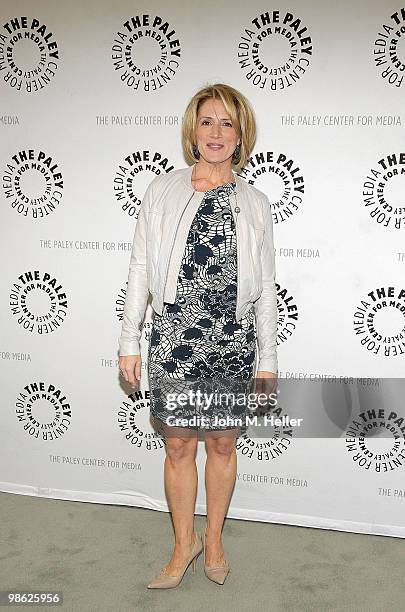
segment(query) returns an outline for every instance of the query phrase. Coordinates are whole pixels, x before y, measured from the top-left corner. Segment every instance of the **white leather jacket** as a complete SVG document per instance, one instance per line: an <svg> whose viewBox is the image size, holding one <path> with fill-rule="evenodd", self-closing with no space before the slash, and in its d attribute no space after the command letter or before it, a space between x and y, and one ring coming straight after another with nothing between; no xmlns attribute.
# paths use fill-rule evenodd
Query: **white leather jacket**
<svg viewBox="0 0 405 612"><path fill-rule="evenodd" d="M193 166L155 177L149 185L141 203L135 229L129 271L121 334L119 338L119 356L141 354L140 347L141 329L150 293L152 297L152 306L155 312L162 314L164 302L175 302L178 275L190 227L204 194L195 190L191 182ZM275 281L275 262L273 238L273 224L269 200L265 194L242 179L234 173L234 179L236 183L235 198L231 197L231 206L236 224L238 277L236 311L237 322L253 306L255 312L258 353L257 370L277 372L277 299Z"/></svg>

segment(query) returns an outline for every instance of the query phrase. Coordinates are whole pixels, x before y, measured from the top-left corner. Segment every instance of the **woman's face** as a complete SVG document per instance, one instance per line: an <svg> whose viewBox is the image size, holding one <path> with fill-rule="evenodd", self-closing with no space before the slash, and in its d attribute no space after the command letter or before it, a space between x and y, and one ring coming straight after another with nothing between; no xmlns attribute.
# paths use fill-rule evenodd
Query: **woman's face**
<svg viewBox="0 0 405 612"><path fill-rule="evenodd" d="M197 119L196 135L197 145L201 155L208 163L221 163L231 158L234 152L236 146L240 141L235 129L222 101L218 99L211 98L204 101L200 106Z"/></svg>

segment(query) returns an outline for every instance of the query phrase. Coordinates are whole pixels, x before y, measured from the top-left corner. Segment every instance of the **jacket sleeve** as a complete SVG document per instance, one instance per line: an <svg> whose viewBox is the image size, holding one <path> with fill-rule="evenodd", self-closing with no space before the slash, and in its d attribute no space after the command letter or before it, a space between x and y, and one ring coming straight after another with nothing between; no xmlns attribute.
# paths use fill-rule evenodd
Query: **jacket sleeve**
<svg viewBox="0 0 405 612"><path fill-rule="evenodd" d="M264 236L261 254L263 289L261 295L254 303L256 319L256 327L259 352L258 367L258 371L268 371L278 373L277 343L277 321L278 317L277 302L277 296L275 278L276 274L274 248L273 235L273 224L270 203L266 196L263 202Z"/></svg>
<svg viewBox="0 0 405 612"><path fill-rule="evenodd" d="M147 255L146 250L147 228L152 197L152 184L150 184L147 189L140 206L134 233L133 243L129 267L128 281L123 316L121 334L119 338L119 356L137 355L141 354L140 346L141 330L142 323L145 315L149 294L147 275L146 261Z"/></svg>

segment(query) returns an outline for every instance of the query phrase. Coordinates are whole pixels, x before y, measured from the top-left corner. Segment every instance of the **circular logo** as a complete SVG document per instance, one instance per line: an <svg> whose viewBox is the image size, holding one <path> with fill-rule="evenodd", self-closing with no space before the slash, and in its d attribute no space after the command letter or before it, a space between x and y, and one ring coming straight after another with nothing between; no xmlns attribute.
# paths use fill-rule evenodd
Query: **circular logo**
<svg viewBox="0 0 405 612"><path fill-rule="evenodd" d="M112 58L114 70L119 73L121 81L130 89L134 91L139 90L149 92L158 90L172 80L180 66L181 46L175 30L162 16L144 14L131 17L122 24L121 28L115 35L112 47Z"/></svg>
<svg viewBox="0 0 405 612"><path fill-rule="evenodd" d="M374 41L373 54L375 65L382 79L387 83L398 88L403 86L405 69L404 57L403 38L405 35L405 8L402 8L398 11L393 13L388 19L388 21L380 25L379 30Z"/></svg>
<svg viewBox="0 0 405 612"><path fill-rule="evenodd" d="M17 418L23 428L31 438L40 439L44 441L52 441L57 440L63 436L70 427L72 414L70 404L63 391L53 384L42 381L37 381L27 384L17 397L15 405L16 415Z"/></svg>
<svg viewBox="0 0 405 612"><path fill-rule="evenodd" d="M60 62L58 44L51 29L37 17L30 18L26 17L13 17L3 24L0 37L0 67L3 81L16 90L22 90L30 93L39 91L48 85L54 77Z"/></svg>
<svg viewBox="0 0 405 612"><path fill-rule="evenodd" d="M279 458L290 448L293 438L293 427L290 425L286 415L283 416L281 407L278 406L268 411L267 418L279 419L281 423L272 425L267 422L265 417L259 417L253 427L249 426L248 430L242 433L237 440L235 446L239 453L249 459L254 459L260 461L272 461ZM256 433L257 437L251 436L252 432ZM267 432L271 432L272 436L266 436Z"/></svg>
<svg viewBox="0 0 405 612"><path fill-rule="evenodd" d="M403 202L403 196L405 184L405 152L399 153L392 153L378 160L377 166L370 169L363 183L363 202L370 217L379 225L396 229L404 229L405 225L405 206Z"/></svg>
<svg viewBox="0 0 405 612"><path fill-rule="evenodd" d="M150 173L157 175L170 172L174 167L164 155L157 151L143 150L134 152L125 157L119 164L114 176L114 196L121 209L128 215L137 219L142 198L147 186L151 180Z"/></svg>
<svg viewBox="0 0 405 612"><path fill-rule="evenodd" d="M299 80L309 68L313 54L312 40L308 29L299 17L289 12L276 10L257 15L244 30L238 44L238 63L246 78L253 86L270 91L277 91L286 89Z"/></svg>
<svg viewBox="0 0 405 612"><path fill-rule="evenodd" d="M391 472L396 469L403 469L405 462L405 437L404 418L393 411L388 412L382 408L372 408L358 415L350 424L346 432L346 448L354 463L360 468L378 473Z"/></svg>
<svg viewBox="0 0 405 612"><path fill-rule="evenodd" d="M139 390L130 394L127 399L122 402L118 410L118 425L120 430L123 434L128 443L137 448L141 448L150 451L160 450L165 447L164 441L160 434L153 430L147 432L142 429L139 424L139 417L141 412L149 411L149 391L143 391Z"/></svg>
<svg viewBox="0 0 405 612"><path fill-rule="evenodd" d="M392 286L383 286L368 293L366 298L362 299L355 312L353 324L355 333L359 338L361 345L373 355L381 355L385 357L403 356L405 352L405 290L396 288Z"/></svg>
<svg viewBox="0 0 405 612"><path fill-rule="evenodd" d="M5 198L16 212L22 216L41 220L51 214L60 203L63 196L64 182L60 167L52 156L41 150L25 149L11 156L3 169L2 180Z"/></svg>
<svg viewBox="0 0 405 612"><path fill-rule="evenodd" d="M305 184L302 172L298 164L290 157L284 153L280 153L272 151L265 151L256 153L250 157L244 168L240 171L239 175L252 185L256 185L262 192L274 194L274 198L271 203L273 218L274 223L282 223L291 217L300 207L304 200L304 196Z"/></svg>
<svg viewBox="0 0 405 612"><path fill-rule="evenodd" d="M37 270L25 272L18 277L18 281L14 282L10 294L10 304L12 315L16 317L19 325L29 332L41 335L53 332L65 321L67 315L68 303L65 290L58 280L47 272Z"/></svg>

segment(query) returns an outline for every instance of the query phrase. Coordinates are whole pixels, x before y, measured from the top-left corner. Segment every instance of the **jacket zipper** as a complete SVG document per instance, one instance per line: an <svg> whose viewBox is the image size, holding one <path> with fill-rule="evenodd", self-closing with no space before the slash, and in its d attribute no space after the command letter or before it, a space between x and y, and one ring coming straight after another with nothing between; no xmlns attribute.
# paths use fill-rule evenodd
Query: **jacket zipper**
<svg viewBox="0 0 405 612"><path fill-rule="evenodd" d="M193 197L194 195L194 190L192 194L189 198L187 202L184 207L177 224L174 234L169 255L167 260L165 274L165 280L162 295L162 309L163 307L165 291L167 283L168 270L172 252L174 245L179 225L186 209L189 203Z"/></svg>

